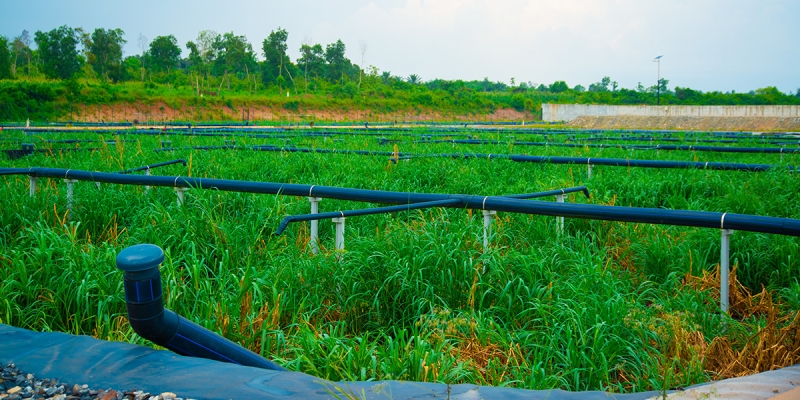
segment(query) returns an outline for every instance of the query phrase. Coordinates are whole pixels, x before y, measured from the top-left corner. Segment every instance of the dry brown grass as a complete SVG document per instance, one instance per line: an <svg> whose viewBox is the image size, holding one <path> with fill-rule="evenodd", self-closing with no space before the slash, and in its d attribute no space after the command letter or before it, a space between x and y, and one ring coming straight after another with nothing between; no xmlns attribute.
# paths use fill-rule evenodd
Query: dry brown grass
<svg viewBox="0 0 800 400"><path fill-rule="evenodd" d="M435 309L432 314L427 314L420 319L417 324L432 332L430 340L451 340L450 354L474 372L478 379L475 383L489 385L499 385L505 382L507 372L511 371L513 367L525 366L528 362L521 347L518 343L498 344L487 338L483 339L479 338L477 334L478 325L476 320L471 317L463 316L453 316L449 310Z"/></svg>
<svg viewBox="0 0 800 400"><path fill-rule="evenodd" d="M742 321L757 318L765 322L754 334L744 339L733 339L729 336L714 338L705 353L704 368L716 379L724 379L744 376L794 365L800 362L800 311L782 312L782 305L774 299L773 294L762 287L761 293L754 295L737 280L735 266L730 273L730 313L732 317ZM702 277L687 276L684 283L696 289L710 292L713 298L719 298L719 268L713 273L704 272Z"/></svg>

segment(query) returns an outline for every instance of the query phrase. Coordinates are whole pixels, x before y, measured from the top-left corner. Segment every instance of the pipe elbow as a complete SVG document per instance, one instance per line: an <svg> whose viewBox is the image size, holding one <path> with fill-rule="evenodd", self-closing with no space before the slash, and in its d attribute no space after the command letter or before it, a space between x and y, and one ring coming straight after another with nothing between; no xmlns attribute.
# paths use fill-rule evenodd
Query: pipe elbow
<svg viewBox="0 0 800 400"><path fill-rule="evenodd" d="M124 272L124 284L126 305L130 324L133 330L140 336L181 355L205 358L273 370L286 370L280 366L254 353L164 308L159 266L164 259L164 253L159 247L151 244L141 244L127 248L118 254L116 261L117 268Z"/></svg>

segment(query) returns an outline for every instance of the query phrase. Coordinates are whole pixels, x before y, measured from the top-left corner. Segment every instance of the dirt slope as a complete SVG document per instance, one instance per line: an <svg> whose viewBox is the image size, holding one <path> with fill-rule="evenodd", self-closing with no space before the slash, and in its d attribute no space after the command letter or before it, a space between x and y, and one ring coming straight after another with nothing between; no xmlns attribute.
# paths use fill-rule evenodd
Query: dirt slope
<svg viewBox="0 0 800 400"><path fill-rule="evenodd" d="M664 129L671 130L736 131L783 132L800 131L800 118L760 117L653 117L631 116L581 116L568 123L568 126L593 129Z"/></svg>
<svg viewBox="0 0 800 400"><path fill-rule="evenodd" d="M108 105L92 105L73 109L69 119L76 121L90 122L157 121L240 121L245 120L260 121L306 122L323 120L340 122L347 121L433 121L451 120L474 121L510 121L533 120L533 115L510 109L498 109L490 114L456 114L448 112L443 113L436 110L381 112L368 109L309 109L289 110L273 105L236 105L232 108L226 105L195 106L186 104L179 106L171 106L163 102L157 102L152 104L136 103L119 103Z"/></svg>

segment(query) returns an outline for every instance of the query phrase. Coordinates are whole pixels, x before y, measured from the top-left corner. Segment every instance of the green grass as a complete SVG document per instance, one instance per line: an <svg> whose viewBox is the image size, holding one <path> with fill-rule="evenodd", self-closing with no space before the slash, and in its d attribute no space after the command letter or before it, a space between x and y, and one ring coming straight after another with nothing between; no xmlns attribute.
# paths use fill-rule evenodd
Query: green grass
<svg viewBox="0 0 800 400"><path fill-rule="evenodd" d="M139 243L156 243L167 252L162 268L167 307L292 369L335 380L395 379L455 383L463 382L537 389L636 391L684 386L709 380L700 355L674 350L681 334L701 332L706 341L725 335L740 344L758 328L758 321L737 321L719 313L717 297L684 284L683 276L713 269L719 261L719 230L568 219L565 235L557 235L553 217L498 213L489 251L483 253L481 214L457 209L437 209L347 219L345 253L333 253L333 223L320 221L322 253L315 256L307 249L308 225L294 223L280 238L272 235L284 215L308 213L309 204L306 198L192 190L181 208L170 189L77 183L72 219L66 220L65 186L61 181L42 179L35 197L28 197L27 176L2 177L0 203L0 322L30 329L51 330L145 344L126 324L121 275L114 267L114 257L122 248ZM152 171L157 174L287 182L385 190L493 195L530 192L586 184L594 197L571 194L569 202L730 212L800 218L800 182L794 174L778 171L759 173L689 170L658 170L596 166L588 180L585 166L525 164L502 160L462 160L423 158L391 164L386 157L256 152L242 150L153 152L159 145L157 136L124 136L140 142L101 147L98 151L49 156L40 154L14 161L0 160L0 167L46 167L114 171L175 158L187 158L190 166L175 165ZM738 264L741 283L758 292L762 284L777 295L787 313L798 309L800 268L798 238L739 232L731 238L732 262ZM404 138L398 149L418 153L471 152L692 160L692 153L583 149L414 144ZM324 148L392 150L370 138L353 136L340 141L304 138L291 139L294 145ZM799 156L729 154L697 153L701 161L766 162L800 165ZM221 145L224 138L169 137L174 146ZM320 203L320 211L361 208L373 205L326 199ZM283 140L237 138L237 145L282 144ZM100 138L95 132L46 136L50 138ZM23 139L18 133L3 131L4 138Z"/></svg>

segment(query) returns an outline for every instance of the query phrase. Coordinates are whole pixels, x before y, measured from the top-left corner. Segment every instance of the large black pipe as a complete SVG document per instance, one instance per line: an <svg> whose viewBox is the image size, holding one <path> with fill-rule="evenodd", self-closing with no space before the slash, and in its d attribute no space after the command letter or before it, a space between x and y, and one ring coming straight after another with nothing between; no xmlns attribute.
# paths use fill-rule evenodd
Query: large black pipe
<svg viewBox="0 0 800 400"><path fill-rule="evenodd" d="M322 213L308 214L288 216L283 219L274 234L277 236L282 234L287 227L289 223L307 221L337 218L380 214L398 212L437 207L454 206L460 205L460 200L456 199L450 199L436 201L417 203L411 203L403 205L353 210L348 210Z"/></svg>
<svg viewBox="0 0 800 400"><path fill-rule="evenodd" d="M580 137L574 138L571 140L580 142L587 141L625 141L654 142L658 141L675 142L715 143L745 143L762 144L785 145L795 145L799 142L792 142L768 140L764 137L741 137L738 139L709 139L687 138L657 137L659 136L647 137L608 137L602 136L600 137L588 137L590 138Z"/></svg>
<svg viewBox="0 0 800 400"><path fill-rule="evenodd" d="M413 128L391 125L379 125L381 130L390 131L406 131L424 129L428 131L451 132L462 132L466 130L487 132L533 134L601 134L610 133L651 135L658 134L670 135L680 133L694 136L707 135L718 137L736 137L747 138L767 137L775 138L788 137L797 138L796 134L783 134L777 133L766 135L761 135L754 132L714 131L660 130L624 129L542 128L511 128L497 127L491 125L518 125L520 122L485 122L467 121L469 122L447 123L443 124L437 123L404 122L400 124L419 124L419 128ZM237 132L249 130L278 130L285 129L281 126L267 126L257 127L248 123L197 123L193 124L186 122L173 123L167 122L154 122L150 124L139 124L153 126L189 126L182 129L213 130L227 130L233 132ZM131 123L70 123L75 126L131 127ZM365 129L352 123L326 123L327 129ZM22 124L4 123L9 127L13 126L28 130L38 129L47 130L46 126L36 126L26 127ZM288 127L286 129L304 130L309 128L301 127ZM50 124L50 126L63 126L66 124ZM466 129L469 124L471 128Z"/></svg>
<svg viewBox="0 0 800 400"><path fill-rule="evenodd" d="M569 188L557 189L543 192L529 193L525 194L507 195L501 197L513 198L518 199L529 199L561 195L578 192L582 192L586 198L590 198L590 192L586 186L578 186Z"/></svg>
<svg viewBox="0 0 800 400"><path fill-rule="evenodd" d="M416 143L447 143L477 145L488 145L486 144L499 145L534 146L545 147L594 148L604 148L632 150L656 150L679 151L717 152L726 153L762 153L785 154L793 154L800 153L800 148L756 147L701 146L691 145L665 145L661 144L643 145L603 144L598 144L594 143L590 144L550 142L532 142L522 141L508 142L489 140L423 140Z"/></svg>
<svg viewBox="0 0 800 400"><path fill-rule="evenodd" d="M162 285L159 266L164 259L164 253L160 247L150 244L141 244L126 248L116 256L116 267L124 272L124 289L130 325L138 335L178 354L209 359L271 370L286 371L283 367L240 346L164 308L162 293Z"/></svg>
<svg viewBox="0 0 800 400"><path fill-rule="evenodd" d="M0 168L0 175L20 175L121 184L195 188L248 193L277 194L302 197L316 197L386 204L400 204L417 203L451 199L459 199L459 207L541 215L560 216L576 218L729 229L795 236L800 236L800 220L785 218L714 212L595 205L520 200L501 196L482 196L455 194L432 194L370 190L299 184L245 181L173 176L147 176L48 168Z"/></svg>
<svg viewBox="0 0 800 400"><path fill-rule="evenodd" d="M141 171L153 169L161 167L180 163L184 166L188 165L185 159L175 159L177 160L172 160L143 166L129 169L122 171L116 172L119 174L126 174Z"/></svg>
<svg viewBox="0 0 800 400"><path fill-rule="evenodd" d="M287 227L289 223L307 221L346 217L360 216L378 214L398 212L437 207L449 207L456 206L462 202L458 199L450 199L448 200L442 200L418 203L411 203L403 205L373 208L354 210L349 210L311 214L307 214L288 216L283 219L275 233L276 236L281 235ZM574 187L534 193L521 194L502 196L505 197L519 199L531 199L578 192L582 192L588 199L590 196L588 189L584 186Z"/></svg>
<svg viewBox="0 0 800 400"><path fill-rule="evenodd" d="M253 146L253 150L276 152L321 153L384 156L396 156L401 159L424 158L477 159L506 159L517 162L552 164L579 164L613 166L653 168L696 169L724 170L754 172L761 172L773 169L786 168L779 165L738 163L649 160L623 159L594 157L535 156L512 154L451 153L447 154L426 154L396 153L384 151L350 150L288 147L281 147L269 146ZM788 171L795 171L799 167L789 166Z"/></svg>

